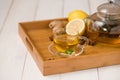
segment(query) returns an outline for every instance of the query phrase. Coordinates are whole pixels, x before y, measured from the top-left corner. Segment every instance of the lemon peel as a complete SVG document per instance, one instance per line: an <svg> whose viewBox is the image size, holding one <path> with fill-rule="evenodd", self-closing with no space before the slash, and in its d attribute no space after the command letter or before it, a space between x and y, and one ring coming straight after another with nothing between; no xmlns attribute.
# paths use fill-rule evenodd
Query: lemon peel
<svg viewBox="0 0 120 80"><path fill-rule="evenodd" d="M71 11L68 15L68 21L70 21L77 18L84 20L82 19L84 19L89 15L87 13L81 10L73 10L75 11Z"/></svg>

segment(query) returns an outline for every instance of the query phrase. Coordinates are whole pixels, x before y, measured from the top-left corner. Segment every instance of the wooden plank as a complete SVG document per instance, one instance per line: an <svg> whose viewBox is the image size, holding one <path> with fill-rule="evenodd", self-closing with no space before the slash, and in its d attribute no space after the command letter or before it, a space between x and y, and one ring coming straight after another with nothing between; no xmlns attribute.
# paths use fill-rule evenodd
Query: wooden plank
<svg viewBox="0 0 120 80"><path fill-rule="evenodd" d="M7 17L12 4L12 1L14 0L1 0L0 3L0 32L3 27L4 25L4 23Z"/></svg>
<svg viewBox="0 0 120 80"><path fill-rule="evenodd" d="M62 15L63 9L63 0L40 0L38 6L35 17L35 20L41 20L55 18L59 18L63 17L63 13ZM33 60L33 59L29 53L26 59L25 67L22 80L34 80L32 79L37 80L60 80L60 75L58 74L56 75L52 75L43 77L38 69L38 68Z"/></svg>
<svg viewBox="0 0 120 80"><path fill-rule="evenodd" d="M61 80L74 80L72 79L79 80L97 80L98 78L97 73L97 69L96 68L94 69L85 70L81 71L78 71L70 73L66 73L61 75ZM64 16L67 17L69 12L74 10L79 9L84 11L88 13L89 15L90 13L89 0L74 0L76 1L72 0L65 0L64 5Z"/></svg>
<svg viewBox="0 0 120 80"><path fill-rule="evenodd" d="M68 73L61 74L61 80L74 80L72 79L77 80L98 80L97 77L98 76L97 73L96 69L88 69L90 70L85 70L79 71Z"/></svg>
<svg viewBox="0 0 120 80"><path fill-rule="evenodd" d="M120 65L113 65L115 66L110 66L106 67L98 68L98 72L99 80L120 80L120 74L119 76L120 72ZM91 13L93 13L97 11L96 9L98 5L99 5L108 1L109 0L91 0L89 1L90 3L91 9Z"/></svg>
<svg viewBox="0 0 120 80"><path fill-rule="evenodd" d="M67 17L69 13L70 12L74 10L82 10L89 14L90 12L89 4L88 1L90 0L75 0L77 1L71 0L65 0L64 3L64 16Z"/></svg>
<svg viewBox="0 0 120 80"><path fill-rule="evenodd" d="M51 1L47 0L40 0L39 4L36 15L35 18L36 16L36 20L42 20L47 19L58 18L62 18L63 16L63 7L64 3L63 5L63 0L49 0Z"/></svg>
<svg viewBox="0 0 120 80"><path fill-rule="evenodd" d="M35 80L33 79L38 80L59 80L60 79L60 75L59 74L55 75L45 76L44 77L38 68L34 60L33 59L33 58L30 54L29 52L26 59L26 62L25 67L22 80Z"/></svg>
<svg viewBox="0 0 120 80"><path fill-rule="evenodd" d="M18 32L18 22L23 21L33 20L34 15L36 7L37 1L39 0L14 0L13 4L7 18L6 19L6 23L5 21L4 27L0 36L1 40L0 38L0 64L1 62L0 67L0 79L3 80L21 80L22 72L24 64L24 61L26 57L26 49L19 37Z"/></svg>
<svg viewBox="0 0 120 80"><path fill-rule="evenodd" d="M120 65L113 65L115 66L111 66L99 68L99 80L120 80Z"/></svg>

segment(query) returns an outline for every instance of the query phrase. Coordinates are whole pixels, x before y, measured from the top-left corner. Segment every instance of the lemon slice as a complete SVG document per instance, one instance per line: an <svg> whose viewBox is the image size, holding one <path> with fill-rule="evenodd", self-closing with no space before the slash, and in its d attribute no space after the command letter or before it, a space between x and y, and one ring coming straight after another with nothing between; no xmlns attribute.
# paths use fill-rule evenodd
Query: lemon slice
<svg viewBox="0 0 120 80"><path fill-rule="evenodd" d="M82 35L83 35L85 31L85 24L83 20L81 19L74 19L70 21L66 26L66 33L69 35L79 35L77 34Z"/></svg>

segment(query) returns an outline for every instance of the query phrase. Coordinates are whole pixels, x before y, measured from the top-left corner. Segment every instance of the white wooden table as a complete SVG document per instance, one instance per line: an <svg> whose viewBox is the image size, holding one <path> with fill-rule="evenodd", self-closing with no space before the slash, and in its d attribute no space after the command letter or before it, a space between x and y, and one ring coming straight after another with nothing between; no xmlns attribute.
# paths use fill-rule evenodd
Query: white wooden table
<svg viewBox="0 0 120 80"><path fill-rule="evenodd" d="M35 63L33 59L24 45L18 34L18 23L20 22L38 20L49 19L54 18L58 18L67 17L68 13L73 10L78 9L86 11L89 14L96 12L96 7L100 4L101 4L108 1L106 0L0 0L0 80L120 80L120 65L116 65L112 66L97 68L85 70L72 72L61 74L46 76L42 76L42 75Z"/></svg>

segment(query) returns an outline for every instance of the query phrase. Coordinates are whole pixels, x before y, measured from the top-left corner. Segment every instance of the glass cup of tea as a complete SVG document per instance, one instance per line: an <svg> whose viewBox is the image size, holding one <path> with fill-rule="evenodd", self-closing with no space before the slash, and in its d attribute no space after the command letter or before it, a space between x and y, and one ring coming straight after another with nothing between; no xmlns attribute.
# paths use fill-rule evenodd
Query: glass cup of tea
<svg viewBox="0 0 120 80"><path fill-rule="evenodd" d="M54 36L53 34L53 42L48 46L48 50L54 55L58 55L64 57L77 56L83 53L83 51L84 45L79 44L80 40L79 41L80 36L76 35L70 35L66 34L66 32L64 28L60 28L53 31Z"/></svg>

